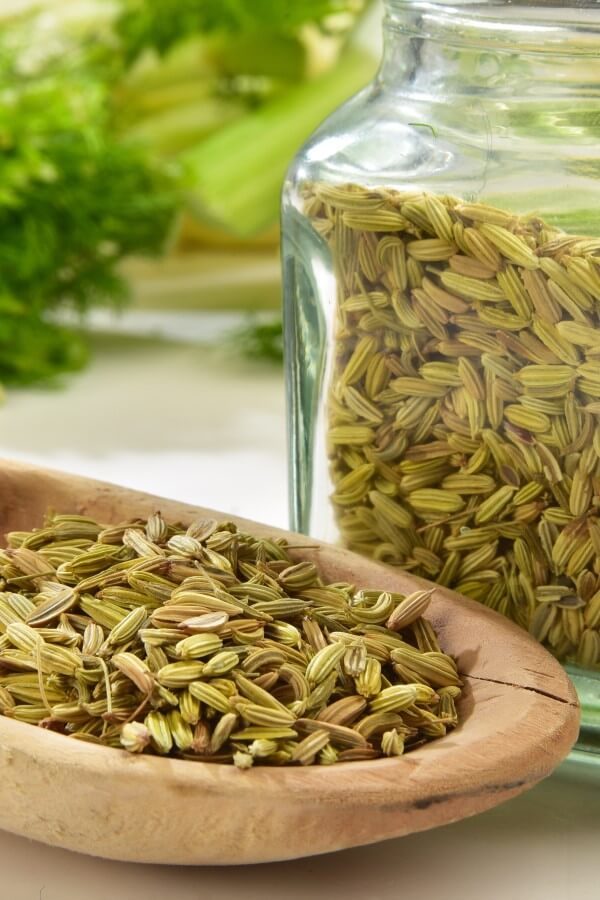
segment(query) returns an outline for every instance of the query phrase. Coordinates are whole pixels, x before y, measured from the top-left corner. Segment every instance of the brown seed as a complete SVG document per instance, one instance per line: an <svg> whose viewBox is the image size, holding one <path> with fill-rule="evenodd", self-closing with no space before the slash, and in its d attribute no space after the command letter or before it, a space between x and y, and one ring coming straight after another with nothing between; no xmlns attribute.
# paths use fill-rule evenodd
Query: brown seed
<svg viewBox="0 0 600 900"><path fill-rule="evenodd" d="M386 627L394 631L399 631L401 630L422 616L428 607L434 591L434 589L417 591L404 598L395 608L386 623Z"/></svg>

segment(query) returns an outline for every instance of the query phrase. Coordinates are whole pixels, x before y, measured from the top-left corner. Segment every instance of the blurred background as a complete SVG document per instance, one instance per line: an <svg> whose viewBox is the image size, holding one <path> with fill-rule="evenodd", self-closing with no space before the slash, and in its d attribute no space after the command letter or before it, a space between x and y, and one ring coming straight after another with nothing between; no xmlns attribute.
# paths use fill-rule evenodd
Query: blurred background
<svg viewBox="0 0 600 900"><path fill-rule="evenodd" d="M0 0L0 456L98 478L287 527L285 396L282 358L278 237L279 192L286 168L310 132L337 106L367 83L378 66L381 10L379 0ZM563 896L597 897L597 813L586 786L552 781L513 803L440 831L434 846L447 880L464 896L479 896L498 883L498 896L539 900L555 890ZM341 885L349 898L398 894L398 859L402 859L402 885L431 894L439 888L439 865L431 865L432 836L425 834L356 851L360 865L351 865L348 854L254 870L252 885L245 869L203 871L203 880L242 888L250 897L267 896L276 882L302 877L312 891ZM91 874L115 896L149 897L153 888L131 867L70 855L3 835L3 877L14 883L13 898L85 896ZM197 872L189 869L189 889L180 881L182 896L198 896ZM152 868L152 884L172 883L173 871ZM474 847L480 866L470 865Z"/></svg>
<svg viewBox="0 0 600 900"><path fill-rule="evenodd" d="M285 443L278 242L279 194L286 167L303 142L326 115L373 77L379 53L379 4L366 0L90 0L3 0L0 11L0 381L4 390L0 454L92 475L285 524ZM272 491L264 491L263 472L272 480Z"/></svg>

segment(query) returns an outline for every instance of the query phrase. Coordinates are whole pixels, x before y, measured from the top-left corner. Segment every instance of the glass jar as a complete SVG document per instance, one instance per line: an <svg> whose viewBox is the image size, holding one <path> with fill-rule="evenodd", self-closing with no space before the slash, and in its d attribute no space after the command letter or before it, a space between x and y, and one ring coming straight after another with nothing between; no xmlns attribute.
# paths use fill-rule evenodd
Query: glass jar
<svg viewBox="0 0 600 900"><path fill-rule="evenodd" d="M573 669L587 707L584 742L600 747L600 589L600 12L597 0L478 0L386 0L383 61L374 81L328 118L299 153L289 172L283 196L283 258L290 435L292 526L441 583L483 602L521 624Z"/></svg>

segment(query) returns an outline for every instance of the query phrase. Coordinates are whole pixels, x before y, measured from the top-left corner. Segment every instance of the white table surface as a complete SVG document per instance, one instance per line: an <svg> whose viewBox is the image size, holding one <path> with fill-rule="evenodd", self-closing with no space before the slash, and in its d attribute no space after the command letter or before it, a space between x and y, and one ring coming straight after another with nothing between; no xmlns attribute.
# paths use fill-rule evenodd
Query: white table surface
<svg viewBox="0 0 600 900"><path fill-rule="evenodd" d="M86 372L68 380L66 390L32 389L10 393L0 416L0 455L106 479L279 525L287 525L284 403L282 375L275 369L241 361L192 345L122 338L97 338L94 362ZM524 795L478 817L428 832L363 848L305 860L243 868L177 868L114 863L57 850L0 832L0 900L288 900L434 900L600 900L600 785L571 778L559 773Z"/></svg>

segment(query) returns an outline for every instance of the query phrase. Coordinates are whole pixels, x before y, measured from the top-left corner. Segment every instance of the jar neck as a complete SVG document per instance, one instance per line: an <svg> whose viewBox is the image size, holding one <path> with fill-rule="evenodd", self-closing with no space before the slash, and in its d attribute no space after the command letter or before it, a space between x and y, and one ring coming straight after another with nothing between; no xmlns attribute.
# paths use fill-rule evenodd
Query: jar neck
<svg viewBox="0 0 600 900"><path fill-rule="evenodd" d="M530 95L587 97L600 95L600 0L449 0L385 0L384 53L379 75L379 82L391 88L402 85L412 91L429 95L486 95L509 98Z"/></svg>

